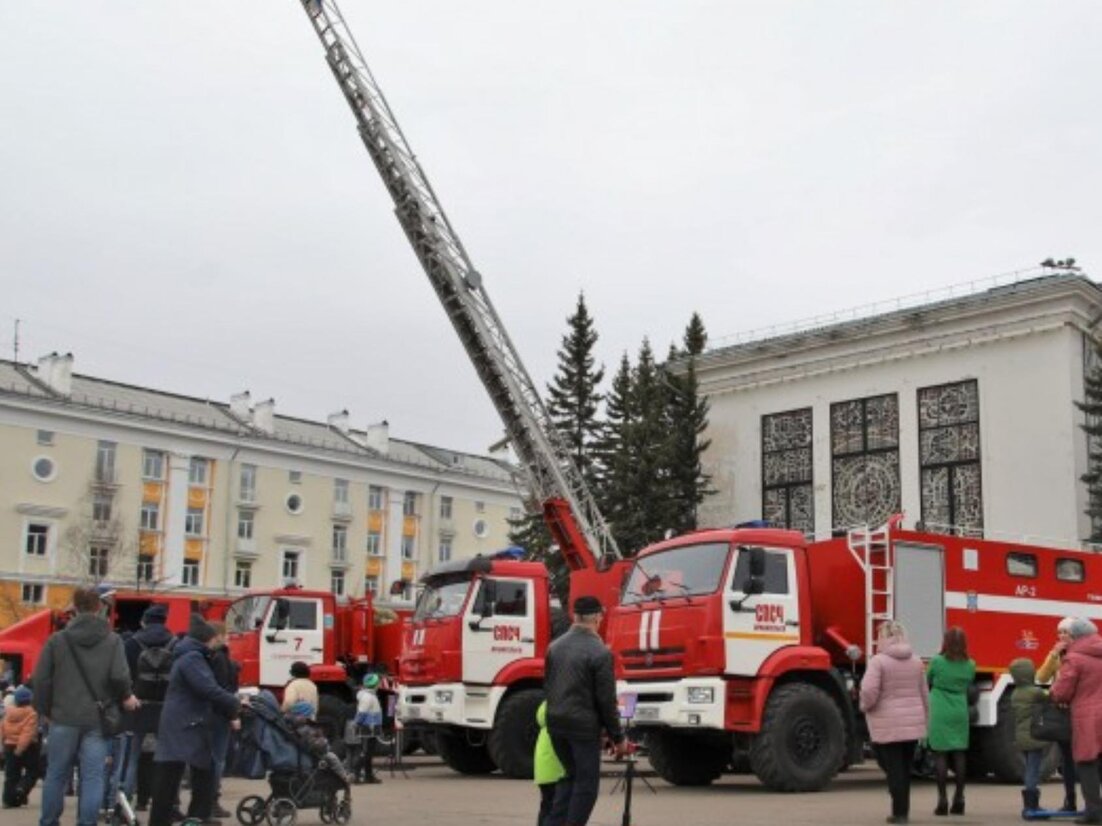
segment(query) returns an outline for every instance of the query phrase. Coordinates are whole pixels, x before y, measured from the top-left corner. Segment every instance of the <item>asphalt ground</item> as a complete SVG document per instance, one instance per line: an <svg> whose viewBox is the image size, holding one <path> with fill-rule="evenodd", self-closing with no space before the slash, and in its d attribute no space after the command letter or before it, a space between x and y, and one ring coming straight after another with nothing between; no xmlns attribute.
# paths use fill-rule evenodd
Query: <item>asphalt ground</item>
<svg viewBox="0 0 1102 826"><path fill-rule="evenodd" d="M638 778L633 785L632 826L779 826L783 824L881 824L890 811L884 776L874 765L866 764L843 773L825 792L787 795L765 791L751 775L729 775L707 788L677 788L655 777L642 759L638 771L657 791L652 794ZM494 776L474 777L457 775L434 758L418 755L404 759L405 770L390 771L382 760L380 785L354 786L352 823L379 826L417 826L422 823L455 826L535 824L539 793L532 783ZM950 826L1020 822L1020 792L1017 787L990 783L969 785L966 793L967 811L964 816L934 817L935 789L929 781L917 781L912 790L911 822ZM622 764L605 763L600 797L590 823L596 826L622 826L624 794L613 786L623 773ZM223 805L232 810L245 795L267 793L267 782L230 778L225 784ZM1 826L34 826L38 823L40 787L32 795L29 807L2 811ZM1051 782L1042 789L1042 803L1062 801L1062 786ZM317 810L300 810L295 826L321 824ZM75 824L75 800L68 797L61 826ZM225 826L235 826L236 820L230 819Z"/></svg>

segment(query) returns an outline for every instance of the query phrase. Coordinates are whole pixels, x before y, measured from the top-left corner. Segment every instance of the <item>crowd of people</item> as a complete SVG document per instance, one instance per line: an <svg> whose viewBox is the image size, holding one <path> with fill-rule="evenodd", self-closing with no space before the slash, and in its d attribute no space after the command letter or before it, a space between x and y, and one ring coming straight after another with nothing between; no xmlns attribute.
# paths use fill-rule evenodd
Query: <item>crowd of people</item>
<svg viewBox="0 0 1102 826"><path fill-rule="evenodd" d="M40 826L58 826L68 794L76 795L77 826L95 826L102 812L120 807L123 798L137 812L148 812L147 826L168 826L185 819L211 826L232 815L221 803L220 793L234 730L239 730L248 699L239 694L239 666L230 657L224 624L192 614L186 633L174 634L166 627L167 608L154 603L144 611L138 631L120 635L111 630L99 591L79 588L73 595L73 613L65 627L48 638L30 678L18 686L3 685L4 782L2 804L5 809L26 805L31 790L42 779ZM306 663L296 661L291 668L292 678L283 691L282 715L289 729L344 771L317 723L318 691ZM368 674L358 697L357 741L370 746L382 723L377 674ZM355 767L367 782L376 782L368 749L360 754ZM186 812L181 805L181 788L186 776L191 791Z"/></svg>
<svg viewBox="0 0 1102 826"><path fill-rule="evenodd" d="M877 756L887 776L891 807L888 823L907 823L910 812L910 782L916 750L921 742L933 755L937 794L934 816L963 815L965 811L966 758L977 693L974 661L968 656L967 639L959 627L946 630L940 652L926 665L916 656L900 622L885 622L879 628L877 653L871 659L860 688L860 708L864 712ZM1102 801L1098 764L1102 749L1102 639L1096 626L1087 619L1069 617L1058 623L1058 642L1038 669L1029 658L1021 657L1008 664L1014 685L1011 697L1016 746L1023 756L1022 816L1043 814L1039 787L1045 755L1055 739L1062 758L1064 799L1058 810L1066 815L1077 814L1077 777L1086 807L1074 822L1102 825ZM1070 725L1066 734L1040 736L1036 727L1039 708L1047 704L1070 711ZM950 802L947 790L950 768L955 788Z"/></svg>

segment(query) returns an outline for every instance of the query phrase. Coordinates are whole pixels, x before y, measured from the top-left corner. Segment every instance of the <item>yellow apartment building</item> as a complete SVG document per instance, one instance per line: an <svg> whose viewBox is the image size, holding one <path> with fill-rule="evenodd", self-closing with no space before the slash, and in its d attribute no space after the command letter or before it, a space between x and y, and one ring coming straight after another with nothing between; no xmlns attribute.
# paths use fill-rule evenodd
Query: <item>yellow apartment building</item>
<svg viewBox="0 0 1102 826"><path fill-rule="evenodd" d="M413 599L412 583L437 562L489 553L508 545L509 520L520 516L522 505L514 468L501 460L390 438L386 422L356 430L346 410L332 415L323 423L276 415L274 400L253 401L247 391L220 403L73 373L72 354L41 357L35 366L0 360L0 627L43 606L64 607L77 584L95 582L127 589L172 591L199 595L230 594L292 582L350 597L371 591L398 605Z"/></svg>

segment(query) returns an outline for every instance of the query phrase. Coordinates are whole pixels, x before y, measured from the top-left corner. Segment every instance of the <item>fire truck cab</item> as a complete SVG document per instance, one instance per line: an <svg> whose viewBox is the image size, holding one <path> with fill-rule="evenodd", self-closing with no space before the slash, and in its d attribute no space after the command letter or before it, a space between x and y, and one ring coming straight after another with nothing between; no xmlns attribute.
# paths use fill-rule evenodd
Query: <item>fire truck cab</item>
<svg viewBox="0 0 1102 826"><path fill-rule="evenodd" d="M542 701L543 657L552 636L552 609L547 570L542 563L518 561L512 554L506 553L443 564L422 578L423 587L405 637L401 658L398 716L407 727L430 729L435 735L441 757L456 771L473 774L489 772L497 768L509 776L531 777L535 710Z"/></svg>

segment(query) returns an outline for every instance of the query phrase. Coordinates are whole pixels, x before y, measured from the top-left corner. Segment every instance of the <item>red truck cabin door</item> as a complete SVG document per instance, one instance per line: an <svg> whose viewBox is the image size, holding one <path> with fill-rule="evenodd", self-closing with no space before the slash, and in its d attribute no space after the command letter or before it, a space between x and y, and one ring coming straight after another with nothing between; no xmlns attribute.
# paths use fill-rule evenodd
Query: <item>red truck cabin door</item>
<svg viewBox="0 0 1102 826"><path fill-rule="evenodd" d="M940 649L945 627L944 551L940 546L916 543L896 542L894 546L894 588L895 618L904 624L916 655L924 658L934 656Z"/></svg>
<svg viewBox="0 0 1102 826"><path fill-rule="evenodd" d="M503 668L515 660L535 657L535 612L533 580L486 577L479 581L477 594L468 603L467 611L463 619L463 682L468 683L489 685Z"/></svg>
<svg viewBox="0 0 1102 826"><path fill-rule="evenodd" d="M747 595L746 590L750 577L750 548L738 548L738 555L724 590L724 623L726 674L755 676L764 661L779 648L799 644L799 600L793 551L789 549L765 549L765 570L762 593Z"/></svg>
<svg viewBox="0 0 1102 826"><path fill-rule="evenodd" d="M283 597L272 601L260 638L260 684L267 687L281 686L290 681L290 665L298 660L309 664L321 664L324 660L323 604L320 599L308 598ZM285 617L281 618L279 605L282 601L287 605Z"/></svg>

